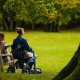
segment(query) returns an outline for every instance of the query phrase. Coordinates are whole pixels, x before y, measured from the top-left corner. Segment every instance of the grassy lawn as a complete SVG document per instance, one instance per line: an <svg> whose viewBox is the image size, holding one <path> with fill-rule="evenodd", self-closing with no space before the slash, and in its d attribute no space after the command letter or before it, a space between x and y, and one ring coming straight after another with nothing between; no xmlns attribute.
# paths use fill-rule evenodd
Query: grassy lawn
<svg viewBox="0 0 80 80"><path fill-rule="evenodd" d="M15 77L15 80L50 80L65 66L69 61L74 54L74 53L76 50L79 44L80 40L80 33L78 32L61 32L57 33L47 32L26 32L25 30L25 33L23 37L25 37L28 41L29 44L34 50L37 55L37 67L40 67L42 69L43 73L41 74L35 75L19 74L16 73L14 74L1 73L0 76L1 80L14 80ZM18 35L14 32L5 32L6 36L6 40L8 44L12 44L12 40Z"/></svg>

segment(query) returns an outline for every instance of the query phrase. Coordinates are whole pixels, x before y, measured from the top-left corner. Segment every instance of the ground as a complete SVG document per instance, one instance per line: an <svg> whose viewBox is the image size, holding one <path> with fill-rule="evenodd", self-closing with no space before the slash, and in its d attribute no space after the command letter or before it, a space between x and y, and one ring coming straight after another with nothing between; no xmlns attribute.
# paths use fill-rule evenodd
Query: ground
<svg viewBox="0 0 80 80"><path fill-rule="evenodd" d="M80 33L78 31L76 32L72 30L70 31L60 31L59 33L47 32L41 32L37 31L35 32L25 31L25 33L23 37L27 39L29 44L34 50L37 56L37 67L40 67L42 69L43 73L39 75L28 75L24 74L26 75L22 74L10 74L2 73L4 74L0 73L3 75L0 75L0 78L3 80L13 80L15 76L16 78L16 80L26 80L24 79L31 80L51 80L65 65L69 62L71 58L74 54L80 42ZM8 44L12 44L12 40L18 35L14 32L5 32L6 36L6 41ZM6 67L4 65L5 70L6 69L7 65ZM10 49L9 50L10 52Z"/></svg>

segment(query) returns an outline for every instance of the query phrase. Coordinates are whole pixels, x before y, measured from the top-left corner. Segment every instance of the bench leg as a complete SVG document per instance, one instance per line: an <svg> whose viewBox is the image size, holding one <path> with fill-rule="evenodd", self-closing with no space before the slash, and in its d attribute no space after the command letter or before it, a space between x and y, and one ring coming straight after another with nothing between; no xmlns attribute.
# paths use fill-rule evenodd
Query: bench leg
<svg viewBox="0 0 80 80"><path fill-rule="evenodd" d="M0 72L3 72L3 60L1 55L0 58ZM0 52L0 54L1 54L1 53Z"/></svg>

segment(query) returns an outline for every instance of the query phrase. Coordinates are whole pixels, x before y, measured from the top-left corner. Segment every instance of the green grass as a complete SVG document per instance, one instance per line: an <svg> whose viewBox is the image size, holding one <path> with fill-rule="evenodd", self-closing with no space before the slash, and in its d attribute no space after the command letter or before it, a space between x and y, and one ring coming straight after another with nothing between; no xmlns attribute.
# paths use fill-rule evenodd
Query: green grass
<svg viewBox="0 0 80 80"><path fill-rule="evenodd" d="M79 44L80 40L80 33L78 32L61 32L57 33L47 32L26 32L25 30L25 33L23 37L25 37L28 41L29 45L33 48L37 56L37 67L40 67L42 69L43 73L41 74L35 75L19 74L15 73L17 74L12 74L2 73L2 75L0 75L1 76L0 78L2 78L2 80L14 80L15 77L15 80L50 80L69 62L71 58L74 54ZM5 32L6 36L6 40L8 44L12 44L12 40L18 35L14 32Z"/></svg>

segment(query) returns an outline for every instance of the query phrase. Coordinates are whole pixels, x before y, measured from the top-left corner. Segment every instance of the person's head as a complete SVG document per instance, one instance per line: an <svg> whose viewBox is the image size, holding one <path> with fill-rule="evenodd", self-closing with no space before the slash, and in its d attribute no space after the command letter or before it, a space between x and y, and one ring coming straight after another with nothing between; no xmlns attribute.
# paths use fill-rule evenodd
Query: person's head
<svg viewBox="0 0 80 80"><path fill-rule="evenodd" d="M0 41L3 41L5 38L5 36L3 32L0 32Z"/></svg>
<svg viewBox="0 0 80 80"><path fill-rule="evenodd" d="M16 31L18 34L20 36L24 34L24 29L19 27L15 29L17 30Z"/></svg>

